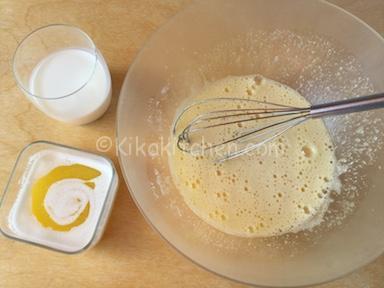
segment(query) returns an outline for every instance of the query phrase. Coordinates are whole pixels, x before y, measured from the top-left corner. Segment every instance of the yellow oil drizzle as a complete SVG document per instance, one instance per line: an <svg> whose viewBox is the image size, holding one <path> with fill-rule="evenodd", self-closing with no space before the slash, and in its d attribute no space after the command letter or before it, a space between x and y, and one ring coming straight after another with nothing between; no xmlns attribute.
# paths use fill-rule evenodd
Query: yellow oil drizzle
<svg viewBox="0 0 384 288"><path fill-rule="evenodd" d="M68 231L74 227L81 225L87 218L89 214L90 206L89 201L79 216L71 223L65 225L61 225L55 222L50 216L46 210L44 204L44 200L50 186L55 183L61 180L74 178L84 180L84 184L93 189L95 188L95 182L89 181L101 175L101 173L97 170L87 166L79 164L72 164L74 165L63 166L59 166L50 171L50 172L36 181L32 187L31 194L32 192L32 212L35 216L42 226L51 228L56 231Z"/></svg>

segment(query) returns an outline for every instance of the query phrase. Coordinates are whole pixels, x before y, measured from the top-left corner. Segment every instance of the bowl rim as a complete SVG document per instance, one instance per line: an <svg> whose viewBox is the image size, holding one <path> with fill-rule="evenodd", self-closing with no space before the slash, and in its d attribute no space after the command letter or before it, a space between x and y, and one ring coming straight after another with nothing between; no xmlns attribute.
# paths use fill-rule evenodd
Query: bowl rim
<svg viewBox="0 0 384 288"><path fill-rule="evenodd" d="M180 249L165 236L162 233L145 213L139 202L136 198L130 183L130 177L129 169L123 165L122 157L128 157L123 155L122 154L119 148L120 139L119 132L122 120L121 122L118 116L123 113L122 108L122 95L130 77L137 64L138 60L144 52L151 44L161 32L174 23L177 19L182 18L184 14L193 9L201 1L193 1L193 2L183 7L172 16L167 19L165 23L160 25L149 37L147 40L134 56L131 64L129 68L122 84L117 105L116 128L115 127L116 146L119 164L121 168L123 177L129 192L135 204L145 220L153 230L157 232L163 240L180 254L193 263L204 270L231 281L237 283L263 288L301 288L328 283L341 279L354 272L371 263L384 254L384 245L380 252L368 258L358 266L345 271L339 275L319 282L309 283L292 286L283 285L275 286L261 284L257 284L234 278L213 270L189 256ZM384 44L384 37L364 21L348 11L326 0L315 0L320 4L327 6L340 12L365 28Z"/></svg>

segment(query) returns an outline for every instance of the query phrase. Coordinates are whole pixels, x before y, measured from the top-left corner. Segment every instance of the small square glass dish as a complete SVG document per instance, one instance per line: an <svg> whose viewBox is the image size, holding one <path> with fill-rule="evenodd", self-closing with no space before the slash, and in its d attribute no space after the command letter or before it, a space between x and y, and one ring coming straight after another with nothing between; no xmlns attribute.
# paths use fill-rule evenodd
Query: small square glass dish
<svg viewBox="0 0 384 288"><path fill-rule="evenodd" d="M118 177L112 161L105 157L67 146L44 141L38 141L30 144L23 149L18 156L0 203L0 230L7 237L53 250L69 254L79 253L93 246L100 240L110 213L118 186Z"/></svg>

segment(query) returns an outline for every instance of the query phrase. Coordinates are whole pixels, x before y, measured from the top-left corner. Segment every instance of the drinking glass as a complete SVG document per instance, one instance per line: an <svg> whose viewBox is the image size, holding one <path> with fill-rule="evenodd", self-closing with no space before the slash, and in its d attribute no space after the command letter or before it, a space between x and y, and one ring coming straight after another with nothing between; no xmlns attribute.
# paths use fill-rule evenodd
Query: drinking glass
<svg viewBox="0 0 384 288"><path fill-rule="evenodd" d="M48 116L56 120L79 125L91 122L102 116L110 104L111 96L111 79L108 67L102 55L90 37L82 30L73 26L61 24L54 24L36 29L26 36L17 47L13 59L13 73L18 86L26 96L34 105Z"/></svg>

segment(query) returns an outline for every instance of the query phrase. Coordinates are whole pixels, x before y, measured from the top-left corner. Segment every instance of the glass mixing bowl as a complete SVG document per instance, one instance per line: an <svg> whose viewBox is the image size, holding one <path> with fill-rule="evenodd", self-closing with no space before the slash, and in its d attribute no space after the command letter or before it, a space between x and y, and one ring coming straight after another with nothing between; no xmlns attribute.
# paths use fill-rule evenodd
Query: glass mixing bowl
<svg viewBox="0 0 384 288"><path fill-rule="evenodd" d="M382 111L377 111L330 118L325 121L334 142L341 169L342 193L332 195L333 201L323 223L313 230L271 238L240 238L219 232L196 217L186 205L174 185L168 169L168 153L172 153L172 149L166 150L173 119L180 104L192 95L199 92L206 83L232 75L260 74L293 87L313 103L352 97L384 90L384 41L378 34L354 16L324 1L290 0L212 0L195 2L162 27L148 42L138 55L126 76L119 101L117 130L119 145L119 157L127 185L140 210L152 226L175 248L196 263L223 276L249 284L274 287L303 286L332 280L356 269L378 257L384 251L384 201L382 167L384 156L384 130Z"/></svg>

